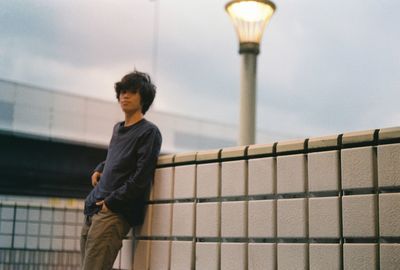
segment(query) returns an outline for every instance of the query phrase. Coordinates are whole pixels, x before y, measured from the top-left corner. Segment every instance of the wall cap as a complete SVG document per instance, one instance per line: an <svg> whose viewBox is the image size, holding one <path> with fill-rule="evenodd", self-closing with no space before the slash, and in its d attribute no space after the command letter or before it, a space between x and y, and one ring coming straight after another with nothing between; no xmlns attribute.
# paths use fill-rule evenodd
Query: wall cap
<svg viewBox="0 0 400 270"><path fill-rule="evenodd" d="M237 146L233 147L230 147L222 149L221 158L231 158L240 157L244 157L245 154L245 150L247 146Z"/></svg>
<svg viewBox="0 0 400 270"><path fill-rule="evenodd" d="M294 151L304 150L304 145L305 139L297 139L299 140L294 140L278 142L277 147L277 153L283 152L287 152Z"/></svg>
<svg viewBox="0 0 400 270"><path fill-rule="evenodd" d="M400 127L392 127L388 128L385 128L380 130L379 133L379 140L395 139L400 138Z"/></svg>
<svg viewBox="0 0 400 270"><path fill-rule="evenodd" d="M174 160L174 156L176 155L173 154L168 154L164 155L160 155L158 159L157 165L163 165L172 164Z"/></svg>
<svg viewBox="0 0 400 270"><path fill-rule="evenodd" d="M247 155L249 156L265 154L272 154L273 152L273 145L275 144L254 144L256 145L251 145L249 146Z"/></svg>
<svg viewBox="0 0 400 270"><path fill-rule="evenodd" d="M320 137L310 138L308 142L308 148L311 149L319 148L336 147L338 144L338 136L340 135L331 135L327 136L324 136Z"/></svg>
<svg viewBox="0 0 400 270"><path fill-rule="evenodd" d="M219 153L221 149L213 149L209 150L204 150L197 152L196 157L196 161L200 161L215 160L219 158Z"/></svg>
<svg viewBox="0 0 400 270"><path fill-rule="evenodd" d="M345 133L343 135L342 143L345 144L359 143L368 142L373 142L374 138L374 134L375 130L373 129L370 130L360 131Z"/></svg>
<svg viewBox="0 0 400 270"><path fill-rule="evenodd" d="M195 161L196 160L196 156L197 152L186 152L182 153L179 153L175 155L174 163L178 163L187 162Z"/></svg>

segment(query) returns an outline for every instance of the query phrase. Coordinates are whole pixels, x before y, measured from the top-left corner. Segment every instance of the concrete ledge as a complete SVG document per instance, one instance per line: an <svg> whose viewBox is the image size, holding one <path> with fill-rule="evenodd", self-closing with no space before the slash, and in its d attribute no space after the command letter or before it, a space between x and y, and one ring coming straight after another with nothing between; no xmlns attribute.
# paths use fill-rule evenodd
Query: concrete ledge
<svg viewBox="0 0 400 270"><path fill-rule="evenodd" d="M168 155L163 155L159 156L158 160L157 165L166 165L173 164L174 160L175 154L166 154Z"/></svg>
<svg viewBox="0 0 400 270"><path fill-rule="evenodd" d="M238 146L236 147L231 147L222 149L221 158L229 158L244 157L245 153L245 150L247 146Z"/></svg>
<svg viewBox="0 0 400 270"><path fill-rule="evenodd" d="M393 127L389 128L385 128L380 130L379 133L379 140L397 139L400 138L400 127Z"/></svg>
<svg viewBox="0 0 400 270"><path fill-rule="evenodd" d="M196 156L197 152L187 152L185 153L179 153L175 155L174 163L192 162L194 162L196 160Z"/></svg>
<svg viewBox="0 0 400 270"><path fill-rule="evenodd" d="M272 154L273 152L273 144L257 144L255 145L251 145L249 146L247 155L249 156L267 154Z"/></svg>
<svg viewBox="0 0 400 270"><path fill-rule="evenodd" d="M334 147L338 146L338 140L337 142L338 136L339 135L329 135L331 136L326 136L320 137L310 138L308 143L308 147L309 149L322 148Z"/></svg>
<svg viewBox="0 0 400 270"><path fill-rule="evenodd" d="M342 143L345 144L361 143L368 142L372 142L374 139L374 134L375 130L367 130L365 131L361 131L351 132L343 134L343 138Z"/></svg>
<svg viewBox="0 0 400 270"><path fill-rule="evenodd" d="M206 150L197 152L196 157L196 161L202 161L215 160L219 158L219 151L220 153L221 149L213 149L211 150Z"/></svg>
<svg viewBox="0 0 400 270"><path fill-rule="evenodd" d="M288 141L278 142L277 147L277 153L287 152L296 151L300 151L304 150L304 145L305 139L301 139L297 140L292 140Z"/></svg>

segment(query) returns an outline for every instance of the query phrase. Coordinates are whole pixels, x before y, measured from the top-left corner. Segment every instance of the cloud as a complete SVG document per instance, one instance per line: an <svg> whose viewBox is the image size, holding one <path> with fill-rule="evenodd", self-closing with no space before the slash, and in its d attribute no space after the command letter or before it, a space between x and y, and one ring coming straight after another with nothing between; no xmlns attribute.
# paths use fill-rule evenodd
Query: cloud
<svg viewBox="0 0 400 270"><path fill-rule="evenodd" d="M279 5L277 14L272 18L270 32L266 31L267 39L259 59L259 72L266 80L260 80L259 89L259 103L262 110L271 107L280 114L272 115L271 126L279 126L281 130L290 130L308 133L309 126L314 130L325 130L327 134L342 130L376 128L385 122L385 112L391 116L395 107L394 102L399 95L395 93L399 83L395 86L400 74L400 65L398 59L400 40L393 22L393 17L386 19L387 12L377 3L371 1L346 3L345 8L338 2L320 2L316 3L288 1ZM285 127L281 121L273 121L285 115L285 111L294 113L298 116L292 127ZM391 97L384 101L380 95Z"/></svg>

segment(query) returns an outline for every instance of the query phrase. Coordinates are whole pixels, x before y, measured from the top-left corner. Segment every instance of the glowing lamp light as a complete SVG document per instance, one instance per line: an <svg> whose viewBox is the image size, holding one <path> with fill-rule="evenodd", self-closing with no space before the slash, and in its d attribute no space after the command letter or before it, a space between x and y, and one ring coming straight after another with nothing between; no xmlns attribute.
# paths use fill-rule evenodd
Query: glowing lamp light
<svg viewBox="0 0 400 270"><path fill-rule="evenodd" d="M259 45L265 28L273 14L276 8L275 4L273 2L266 0L235 0L226 4L225 8L231 19L232 20L239 38L240 46L240 54L243 50L252 49L257 53L259 52Z"/></svg>

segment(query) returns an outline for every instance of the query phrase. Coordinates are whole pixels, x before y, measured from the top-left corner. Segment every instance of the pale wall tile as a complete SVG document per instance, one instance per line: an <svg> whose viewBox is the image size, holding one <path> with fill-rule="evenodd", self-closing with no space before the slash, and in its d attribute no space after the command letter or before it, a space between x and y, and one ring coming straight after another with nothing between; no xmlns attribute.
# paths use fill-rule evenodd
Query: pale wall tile
<svg viewBox="0 0 400 270"><path fill-rule="evenodd" d="M195 192L196 183L195 179L196 173L196 165L185 165L183 166L176 166L175 168L174 183L174 199L191 198L195 198L196 190Z"/></svg>
<svg viewBox="0 0 400 270"><path fill-rule="evenodd" d="M366 270L377 270L377 244L344 244L343 253L344 269L355 270L361 269Z"/></svg>
<svg viewBox="0 0 400 270"><path fill-rule="evenodd" d="M122 243L122 247L120 251L121 255L121 264L120 268L130 270L132 266L132 265L133 245L132 240L125 239Z"/></svg>
<svg viewBox="0 0 400 270"><path fill-rule="evenodd" d="M154 178L154 182L152 190L152 200L166 200L174 198L173 197L172 191L173 193L173 167L167 167L165 168L160 168L156 169Z"/></svg>
<svg viewBox="0 0 400 270"><path fill-rule="evenodd" d="M144 240L137 240L135 244L134 254L133 259L133 270L139 270L148 269L149 260L150 252L150 242L152 241Z"/></svg>
<svg viewBox="0 0 400 270"><path fill-rule="evenodd" d="M221 269L228 270L241 270L246 269L247 261L247 244L245 243L222 243L221 246Z"/></svg>
<svg viewBox="0 0 400 270"><path fill-rule="evenodd" d="M173 217L172 232L172 236L179 236L194 237L195 212L195 203L173 203Z"/></svg>
<svg viewBox="0 0 400 270"><path fill-rule="evenodd" d="M321 197L319 198L309 198L309 238L340 238L340 212L339 197Z"/></svg>
<svg viewBox="0 0 400 270"><path fill-rule="evenodd" d="M288 193L300 193L306 191L306 171L305 154L296 154L298 155L281 156L277 158L277 194Z"/></svg>
<svg viewBox="0 0 400 270"><path fill-rule="evenodd" d="M380 235L386 237L400 237L400 193L387 193L385 194L379 194L379 215L380 231Z"/></svg>
<svg viewBox="0 0 400 270"><path fill-rule="evenodd" d="M307 203L307 199L303 198L297 199L281 199L277 201L277 233L278 237L289 238L303 238L307 237L306 223L307 221L306 211Z"/></svg>
<svg viewBox="0 0 400 270"><path fill-rule="evenodd" d="M197 197L200 198L219 197L220 181L219 177L220 171L220 163L211 163L209 164L201 164L197 165Z"/></svg>
<svg viewBox="0 0 400 270"><path fill-rule="evenodd" d="M351 196L343 196L342 200L343 216L343 237L377 237L377 213L376 209L377 203L377 199L376 195L355 195Z"/></svg>
<svg viewBox="0 0 400 270"><path fill-rule="evenodd" d="M378 146L378 178L380 187L396 187L400 186L400 144L391 144L387 145L382 145Z"/></svg>
<svg viewBox="0 0 400 270"><path fill-rule="evenodd" d="M221 196L242 196L246 195L246 167L247 165L245 160L240 160L238 161L231 161L222 163Z"/></svg>
<svg viewBox="0 0 400 270"><path fill-rule="evenodd" d="M222 202L221 211L221 237L247 237L247 201L236 201L234 202Z"/></svg>
<svg viewBox="0 0 400 270"><path fill-rule="evenodd" d="M372 147L362 147L358 148L354 148L346 149L342 150L341 157L342 179L342 189L371 188L375 187L374 176L374 166L376 157Z"/></svg>
<svg viewBox="0 0 400 270"><path fill-rule="evenodd" d="M214 202L207 203L197 203L196 208L196 237L219 237L220 233L219 234L220 228L220 203Z"/></svg>
<svg viewBox="0 0 400 270"><path fill-rule="evenodd" d="M308 268L307 262L308 254L308 244L299 244L279 243L277 250L277 256L278 270L287 270L291 269L302 270L307 270Z"/></svg>
<svg viewBox="0 0 400 270"><path fill-rule="evenodd" d="M248 270L276 270L276 243L248 243Z"/></svg>
<svg viewBox="0 0 400 270"><path fill-rule="evenodd" d="M268 158L250 159L248 162L248 195L256 195L275 194L275 177L276 173L275 168L276 159L271 157L272 158Z"/></svg>
<svg viewBox="0 0 400 270"><path fill-rule="evenodd" d="M194 243L190 241L172 241L171 248L171 266L170 270L186 270L193 269L194 263L193 245Z"/></svg>
<svg viewBox="0 0 400 270"><path fill-rule="evenodd" d="M381 270L398 270L400 265L400 244L398 243L387 243L385 244L381 244L380 247L380 264Z"/></svg>
<svg viewBox="0 0 400 270"><path fill-rule="evenodd" d="M324 270L341 270L341 248L340 244L310 244L309 251L309 256L310 260L309 262L310 266L310 270L320 270L322 266Z"/></svg>
<svg viewBox="0 0 400 270"><path fill-rule="evenodd" d="M150 259L150 270L169 270L170 256L170 241L168 241L152 240L150 246L151 244Z"/></svg>
<svg viewBox="0 0 400 270"><path fill-rule="evenodd" d="M153 204L152 211L152 227L151 232L152 236L170 236L170 233L172 222L171 212L172 206L171 204Z"/></svg>
<svg viewBox="0 0 400 270"><path fill-rule="evenodd" d="M196 257L195 255L196 261L196 270L217 270L219 269L219 265L220 253L219 251L220 247L220 243L201 242L197 242L196 245Z"/></svg>
<svg viewBox="0 0 400 270"><path fill-rule="evenodd" d="M276 236L276 200L256 200L248 202L248 237L273 238Z"/></svg>
<svg viewBox="0 0 400 270"><path fill-rule="evenodd" d="M339 163L339 155L338 151L327 151L325 152L317 152L308 154L308 183L310 192L327 191L338 191L340 178L339 176L340 172Z"/></svg>

